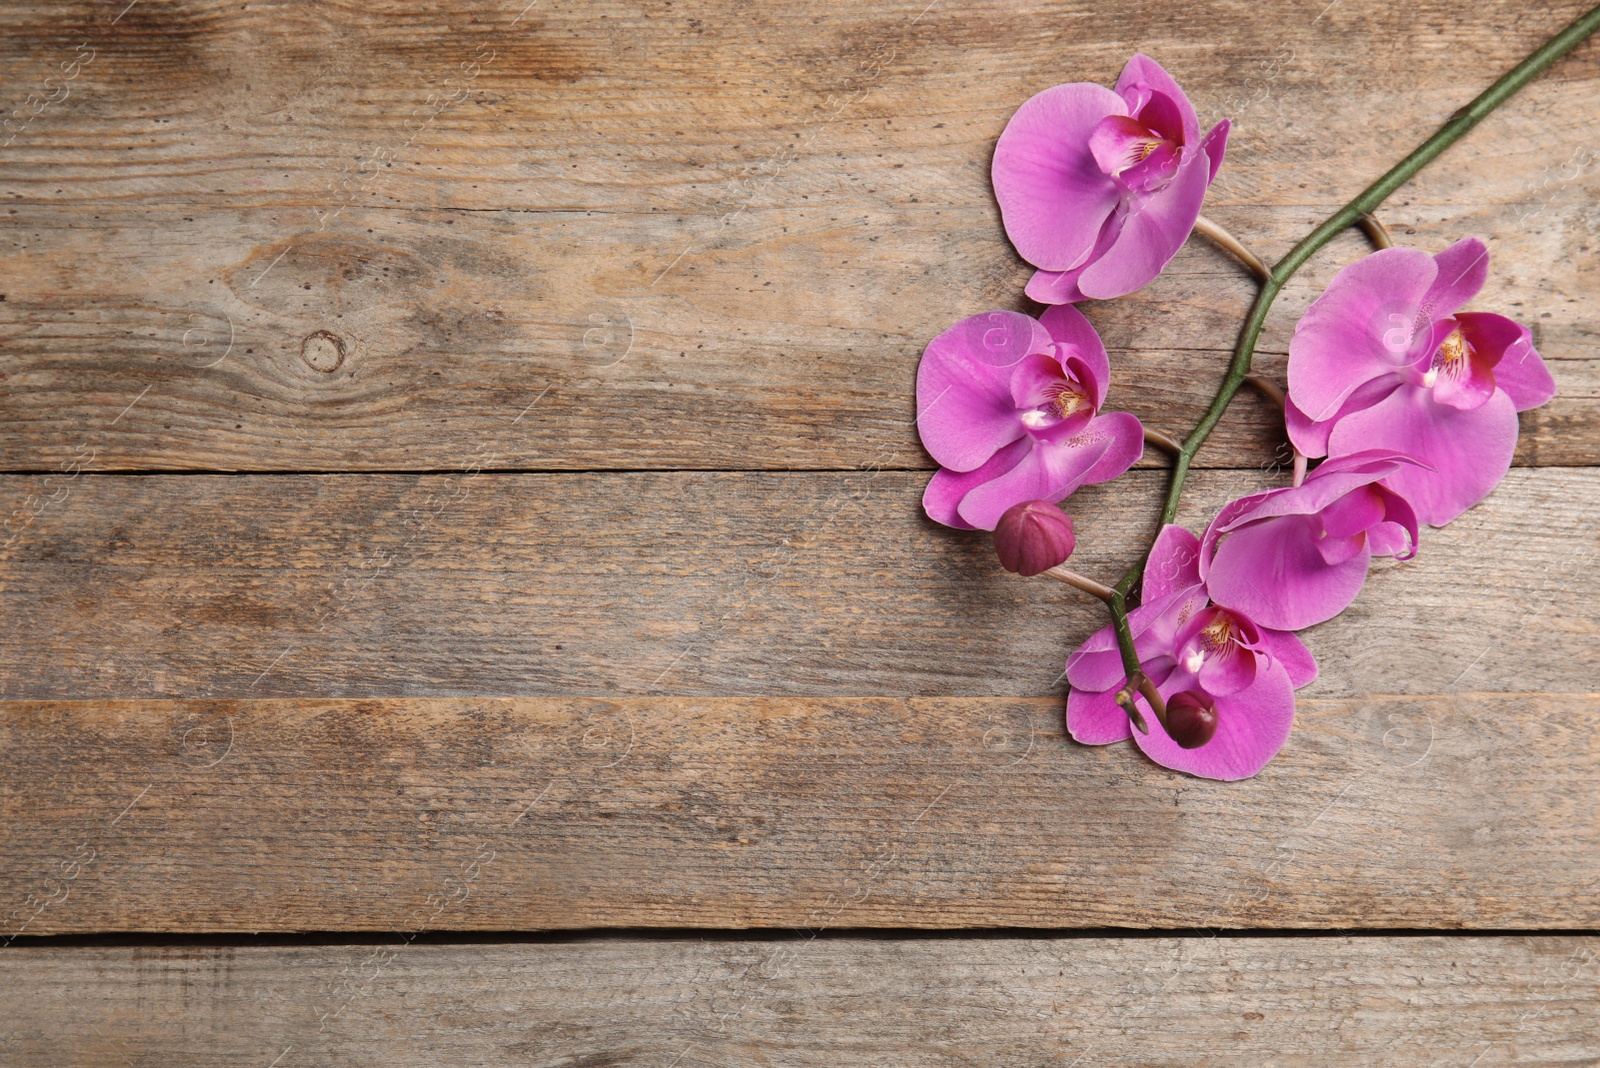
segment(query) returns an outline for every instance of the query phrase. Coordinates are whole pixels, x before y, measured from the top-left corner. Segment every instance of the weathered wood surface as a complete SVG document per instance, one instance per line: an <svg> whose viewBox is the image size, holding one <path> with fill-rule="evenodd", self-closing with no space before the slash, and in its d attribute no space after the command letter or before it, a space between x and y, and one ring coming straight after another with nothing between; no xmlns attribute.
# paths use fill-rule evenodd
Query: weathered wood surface
<svg viewBox="0 0 1600 1068"><path fill-rule="evenodd" d="M575 695L932 695L1029 696L1061 692L1065 655L1106 620L1100 603L1047 579L1021 580L998 568L987 536L939 529L919 513L925 474L868 471L830 474L688 473L270 476L0 476L0 499L37 514L0 553L0 698ZM1600 470L1515 469L1489 500L1444 530L1426 532L1420 556L1402 567L1380 562L1359 600L1341 616L1307 635L1323 673L1309 693L1593 692L1600 619ZM1079 532L1076 568L1112 581L1150 536L1165 476L1152 471L1081 491L1071 504ZM1179 517L1198 530L1222 503L1267 482L1261 473L1201 472Z"/></svg>
<svg viewBox="0 0 1600 1068"><path fill-rule="evenodd" d="M340 945L310 948L98 948L0 951L0 973L15 996L0 1031L0 1053L13 1068L145 1065L299 1067L381 1062L393 1066L664 1065L971 1066L1285 1066L1570 1066L1600 1061L1600 1016L1595 1013L1599 939L1573 937L1196 939L665 941L582 941L568 944Z"/></svg>
<svg viewBox="0 0 1600 1068"><path fill-rule="evenodd" d="M1584 5L1423 1L1398 12L1374 4L1135 3L787 4L554 2L238 4L209 0L143 0L116 17L109 4L22 2L5 6L0 193L6 199L0 313L0 468L43 471L92 448L97 469L338 470L447 469L480 444L487 466L517 469L831 469L927 466L912 429L914 365L925 342L962 314L1019 303L1026 270L1006 245L986 180L989 152L1008 115L1029 94L1062 79L1108 80L1136 47L1168 63L1208 117L1240 120L1209 210L1269 257L1281 251ZM1503 308L1533 325L1564 394L1527 421L1522 463L1590 464L1600 450L1593 204L1600 195L1592 110L1600 63L1591 43L1505 107L1399 195L1385 214L1407 240L1435 249L1467 231L1489 237L1496 270L1479 306ZM1192 246L1144 293L1090 310L1117 356L1116 403L1169 428L1191 421L1208 397L1249 295L1241 272L1214 250ZM1279 441L1266 406L1248 399L1200 462L1253 468ZM1282 353L1296 314L1362 245L1353 236L1319 259L1285 295L1263 347Z"/></svg>
<svg viewBox="0 0 1600 1068"><path fill-rule="evenodd" d="M1417 563L1380 569L1356 607L1308 636L1323 665L1286 751L1256 781L1224 787L1157 770L1129 747L1083 750L1062 737L1060 663L1102 614L1061 589L1000 574L983 539L933 529L916 508L928 465L912 430L914 366L925 342L959 316L1020 301L1027 270L1006 245L986 179L992 142L1021 99L1064 79L1110 81L1130 51L1151 52L1181 78L1205 118L1239 121L1208 211L1271 259L1586 3L1208 2L747 5L722 0L225 3L220 0L18 0L0 17L0 471L0 497L0 940L60 931L396 931L393 960L373 948L7 948L0 963L18 1004L0 1020L0 1062L53 1063L621 1063L923 1063L1581 1063L1596 1057L1594 941L1496 938L802 942L791 968L774 942L429 947L407 932L637 926L1595 927L1600 924L1600 762L1595 739L1600 430L1593 109L1600 49L1589 43L1425 172L1382 213L1403 240L1433 250L1469 231L1488 237L1496 266L1480 302L1530 323L1563 394L1525 419L1519 465L1492 501L1427 542ZM1195 242L1142 294L1089 310L1115 356L1114 403L1170 430L1191 422L1209 396L1251 291L1235 264ZM1151 470L1078 498L1081 569L1109 577L1146 536L1162 476ZM1260 478L1281 437L1266 405L1245 397L1217 433L1190 499L1191 525ZM1305 269L1268 324L1260 366L1279 378L1294 318L1363 243L1351 234ZM459 472L455 474L118 476L146 471Z"/></svg>
<svg viewBox="0 0 1600 1068"><path fill-rule="evenodd" d="M1571 926L1600 921L1593 696L1599 472L1518 469L1482 507L1427 540L1417 562L1380 569L1351 611L1307 636L1323 665L1288 749L1257 782L1226 788L1160 772L1129 749L1081 750L1062 737L1060 664L1069 648L1103 622L1099 606L1058 585L999 572L983 537L953 535L917 517L922 473L281 476L79 476L9 545L4 565L5 695L55 700L2 706L6 931L524 929L587 925L1364 925ZM1078 567L1107 577L1130 558L1150 522L1161 479L1152 471L1082 497ZM1256 480L1246 472L1201 472L1189 505L1191 524ZM0 489L49 501L43 476L6 476ZM330 695L461 698L340 703ZM181 704L61 698L207 697Z"/></svg>
<svg viewBox="0 0 1600 1068"><path fill-rule="evenodd" d="M1195 780L1152 766L1130 744L1087 749L1065 739L1059 698L706 698L426 699L0 703L0 889L9 907L0 936L92 931L523 930L601 926L807 927L1561 927L1600 927L1600 747L1591 723L1598 694L1458 693L1303 699L1290 744L1259 777L1237 786Z"/></svg>

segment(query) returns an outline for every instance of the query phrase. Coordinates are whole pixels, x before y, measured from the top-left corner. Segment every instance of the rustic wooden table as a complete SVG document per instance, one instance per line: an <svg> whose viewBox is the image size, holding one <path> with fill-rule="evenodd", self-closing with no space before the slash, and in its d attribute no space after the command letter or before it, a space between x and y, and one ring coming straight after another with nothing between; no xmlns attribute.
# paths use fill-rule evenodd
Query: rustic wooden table
<svg viewBox="0 0 1600 1068"><path fill-rule="evenodd" d="M933 527L918 507L931 464L912 429L914 370L924 343L960 315L1027 304L986 180L994 139L1022 99L1060 80L1111 81L1129 53L1147 51L1178 75L1206 121L1232 116L1236 135L1206 211L1273 258L1585 6L1574 2L846 0L827 5L528 0L11 0L0 13L0 421L4 654L0 677L0 1065L49 1065L1471 1065L1600 1064L1600 736L1595 728L1600 590L1599 45L1587 43L1403 189L1381 213L1401 241L1434 250L1468 232L1488 239L1494 267L1480 302L1530 323L1562 393L1524 420L1516 467L1490 500L1426 542L1416 562L1379 568L1353 609L1307 636L1322 665L1285 752L1256 779L1230 786L1167 773L1125 746L1083 749L1062 732L1062 657L1103 620L1095 602L999 571L984 539ZM1194 240L1153 286L1089 312L1113 351L1116 405L1173 430L1193 422L1216 384L1253 289L1233 261ZM1277 477L1282 430L1265 401L1245 396L1202 454L1184 518L1198 525L1226 498ZM1148 537L1164 475L1154 457L1123 481L1075 497L1081 571L1111 577ZM1352 233L1303 270L1273 312L1257 366L1280 380L1294 319L1363 242Z"/></svg>

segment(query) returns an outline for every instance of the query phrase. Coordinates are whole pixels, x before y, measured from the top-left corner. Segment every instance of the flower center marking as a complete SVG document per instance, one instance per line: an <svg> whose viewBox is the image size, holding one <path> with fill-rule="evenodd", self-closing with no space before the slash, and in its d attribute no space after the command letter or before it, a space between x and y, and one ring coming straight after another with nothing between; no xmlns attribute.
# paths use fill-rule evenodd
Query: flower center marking
<svg viewBox="0 0 1600 1068"><path fill-rule="evenodd" d="M1088 398L1084 393L1074 390L1069 387L1064 387L1055 395L1054 402L1061 418L1066 418L1082 408L1088 403Z"/></svg>
<svg viewBox="0 0 1600 1068"><path fill-rule="evenodd" d="M1233 628L1229 619L1225 616L1221 616L1216 620L1202 629L1201 636L1204 643L1210 651L1215 652L1224 648L1231 640L1233 636Z"/></svg>
<svg viewBox="0 0 1600 1068"><path fill-rule="evenodd" d="M1234 628L1230 619L1224 615L1220 615L1213 622L1202 628L1198 636L1199 640L1195 647L1184 660L1184 667L1191 672L1198 672L1209 657L1226 653L1234 638Z"/></svg>
<svg viewBox="0 0 1600 1068"><path fill-rule="evenodd" d="M1139 141L1136 156L1132 162L1136 164L1145 160L1163 143L1163 139L1157 138L1149 138Z"/></svg>
<svg viewBox="0 0 1600 1068"><path fill-rule="evenodd" d="M1441 371L1451 378L1458 378L1468 361L1471 350L1460 329L1456 327L1441 343L1434 355L1430 368L1423 376L1423 384L1425 388L1433 388Z"/></svg>

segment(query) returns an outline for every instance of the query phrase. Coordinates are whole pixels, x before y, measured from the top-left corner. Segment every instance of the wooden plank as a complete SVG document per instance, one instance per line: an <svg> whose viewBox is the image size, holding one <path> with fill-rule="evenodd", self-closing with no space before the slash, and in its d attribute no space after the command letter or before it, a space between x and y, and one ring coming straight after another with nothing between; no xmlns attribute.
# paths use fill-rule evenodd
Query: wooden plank
<svg viewBox="0 0 1600 1068"><path fill-rule="evenodd" d="M1059 698L513 698L0 703L0 892L5 936L91 931L514 930L615 926L798 927L1600 927L1600 745L1588 724L1598 695L1458 693L1428 697L1304 698L1289 745L1259 777L1237 786L1187 778L1149 764L1131 744L1090 749L1065 739Z"/></svg>
<svg viewBox="0 0 1600 1068"><path fill-rule="evenodd" d="M914 372L925 342L961 315L1019 302L1025 276L987 217L953 228L943 215L879 216L868 229L844 224L837 209L772 212L671 292L653 292L639 271L674 240L668 221L654 216L366 211L350 220L356 231L284 238L278 214L173 210L116 214L95 228L59 208L31 208L9 216L25 237L0 263L9 280L0 318L8 367L0 387L0 466L43 471L92 456L92 469L349 470L455 469L467 454L487 468L560 470L578 468L826 469L931 467L915 435ZM1181 434L1209 404L1249 294L1239 274L1212 249L1189 246L1160 283L1132 299L1089 309L1114 351L1113 405ZM1511 273L1481 302L1533 322L1562 392L1548 407L1525 415L1520 463L1592 464L1600 434L1600 363L1592 358L1597 335L1572 300L1593 295L1593 280L1552 281L1587 208L1564 210L1563 226L1541 237L1493 241ZM1285 450L1281 419L1261 397L1244 396L1201 457L1202 465L1257 467ZM1291 325L1335 268L1361 252L1353 237L1289 291L1257 366L1282 382ZM1426 230L1435 246L1464 231L1514 235L1519 208L1501 205ZM1239 212L1284 247L1312 218L1292 210ZM792 269L798 255L822 272L836 255L856 265L855 281L819 292L820 279ZM969 265L1002 256L1003 278L975 290ZM945 265L908 279L905 260Z"/></svg>
<svg viewBox="0 0 1600 1068"><path fill-rule="evenodd" d="M1107 79L1133 43L1171 62L1210 118L1233 113L1242 123L1210 210L1270 257L1290 243L1581 5L1413 4L1402 18L1378 3L1307 4L1300 19L1250 4L1010 4L944 9L853 2L818 13L715 2L670 6L542 3L513 28L510 5L467 4L449 21L422 4L234 5L197 2L138 5L114 23L98 4L10 4L5 82L23 91L84 43L96 56L0 153L0 193L8 197L0 351L9 357L0 389L0 469L47 470L92 448L99 470L405 470L454 468L467 441L494 467L514 469L926 467L912 430L914 362L926 341L959 316L1019 302L1027 272L1005 244L986 182L987 155L1006 117L1029 92L1067 76ZM1564 395L1528 421L1521 463L1592 464L1600 428L1594 324L1579 313L1596 291L1590 212L1600 186L1589 143L1597 59L1588 45L1417 180L1387 213L1404 238L1433 249L1471 230L1491 237L1497 272L1482 300L1533 323ZM1208 397L1249 295L1237 269L1211 250L1191 247L1143 294L1092 310L1118 357L1117 404L1169 428L1191 422ZM1253 468L1279 444L1269 411L1252 399L1226 425L1202 463ZM1287 293L1264 346L1281 353L1296 314L1361 243L1349 238ZM499 54L467 79L453 57Z"/></svg>
<svg viewBox="0 0 1600 1068"><path fill-rule="evenodd" d="M1055 1066L1240 1064L1388 1066L1397 1064L1574 1065L1600 1058L1596 939L1579 937L1201 938L1018 940L1014 939L711 941L606 940L559 944L393 944L298 947L12 949L0 954L0 973L14 992L0 1046L13 1066L275 1065L279 1068L378 1061L393 1065L802 1065Z"/></svg>
<svg viewBox="0 0 1600 1068"><path fill-rule="evenodd" d="M955 6L851 0L820 10L775 4L754 12L733 0L631 3L613 0L545 0L531 10L497 0L470 0L445 11L417 0L255 6L207 0L140 4L121 17L90 0L24 0L6 6L8 104L28 106L9 116L5 196L95 210L116 203L297 207L314 227L320 214L365 204L483 208L548 207L721 215L750 200L970 204L997 132L1022 99L1061 80L1112 81L1128 54L1143 49L1172 67L1206 119L1239 118L1233 197L1249 203L1325 203L1349 194L1352 175L1378 175L1473 94L1584 10L1581 0L1528 6L1515 0L1488 0L1467 10L1445 0L1421 0L1402 13L1373 0L1344 0L1336 10L1305 0L1268 10L1244 0L1174 6L1169 0L987 0ZM1490 118L1456 159L1480 165L1425 175L1413 189L1419 203L1458 205L1465 185L1487 197L1530 196L1528 178L1581 147L1599 61L1591 44ZM79 74L55 86L43 81L80 54ZM1583 204L1581 188L1564 190L1566 204Z"/></svg>
<svg viewBox="0 0 1600 1068"><path fill-rule="evenodd" d="M1021 580L998 569L986 538L931 525L919 511L925 474L867 471L833 474L676 474L289 476L8 476L0 479L0 498L22 511L0 556L0 698L572 695L1029 696L1060 692L1065 655L1106 620L1101 604L1048 580ZM1405 566L1380 565L1352 609L1308 635L1323 672L1311 693L1592 692L1599 589L1600 470L1516 469L1487 502L1444 530L1426 533L1420 557ZM1162 494L1163 475L1147 471L1076 495L1080 571L1110 581L1141 551ZM1205 471L1194 479L1182 518L1198 530L1225 501L1267 483L1263 475Z"/></svg>

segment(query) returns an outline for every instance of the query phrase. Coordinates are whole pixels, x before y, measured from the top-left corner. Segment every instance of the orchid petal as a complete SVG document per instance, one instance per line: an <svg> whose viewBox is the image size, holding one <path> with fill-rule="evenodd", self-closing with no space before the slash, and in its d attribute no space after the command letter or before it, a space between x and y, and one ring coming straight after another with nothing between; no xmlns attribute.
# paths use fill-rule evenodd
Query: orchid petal
<svg viewBox="0 0 1600 1068"><path fill-rule="evenodd" d="M1433 257L1437 265L1437 275L1422 300L1434 321L1453 316L1465 303L1480 292L1487 278L1489 255L1484 243L1476 236L1469 236L1448 247Z"/></svg>
<svg viewBox="0 0 1600 1068"><path fill-rule="evenodd" d="M1214 606L1197 612L1174 636L1175 658L1181 670L1197 683L1199 689L1215 697L1237 692L1253 684L1257 667L1255 651L1244 646L1234 628L1244 623L1226 609Z"/></svg>
<svg viewBox="0 0 1600 1068"><path fill-rule="evenodd" d="M1376 557L1390 556L1400 559L1408 559L1415 554L1415 545L1402 525L1394 522L1385 522L1372 527L1366 534L1366 543L1371 556Z"/></svg>
<svg viewBox="0 0 1600 1068"><path fill-rule="evenodd" d="M1149 191L1165 183L1176 169L1181 153L1177 146L1162 137L1143 122L1130 116L1111 115L1101 120L1090 137L1089 147L1102 171L1118 180L1119 184L1131 190Z"/></svg>
<svg viewBox="0 0 1600 1068"><path fill-rule="evenodd" d="M1034 273L1025 287L1025 294L1031 299L1040 303L1056 306L1071 305L1088 299L1076 285L1083 268L1078 268L1069 271L1055 272L1039 270Z"/></svg>
<svg viewBox="0 0 1600 1068"><path fill-rule="evenodd" d="M1365 549L1341 563L1330 566L1317 547L1312 524L1302 517L1284 517L1254 523L1230 532L1217 542L1205 580L1213 601L1249 617L1262 626L1280 630L1299 630L1333 617L1354 601L1366 578L1369 554Z"/></svg>
<svg viewBox="0 0 1600 1068"><path fill-rule="evenodd" d="M1257 671L1257 658L1253 653L1237 646L1232 646L1206 659L1197 676L1201 689L1215 697L1221 697L1238 692L1253 684Z"/></svg>
<svg viewBox="0 0 1600 1068"><path fill-rule="evenodd" d="M1014 407L1013 418L1017 418L1014 410L1024 410L1052 403L1065 380L1061 362L1052 354L1032 354L1025 357L1011 368L1009 384L1010 398Z"/></svg>
<svg viewBox="0 0 1600 1068"><path fill-rule="evenodd" d="M1063 304L1044 310L1038 321L1057 345L1070 349L1090 374L1079 379L1089 390L1096 412L1103 405L1110 378L1110 363L1103 341L1087 318L1075 308Z"/></svg>
<svg viewBox="0 0 1600 1068"><path fill-rule="evenodd" d="M1068 305L1091 299L1079 289L1078 281L1089 264L1101 258L1112 245L1120 232L1123 220L1127 212L1127 205L1119 200L1119 204L1107 217L1096 239L1093 249L1082 264L1064 271L1037 270L1025 287L1026 295L1031 299L1048 305Z"/></svg>
<svg viewBox="0 0 1600 1068"><path fill-rule="evenodd" d="M1467 412L1436 403L1428 390L1405 385L1377 405L1341 419L1329 439L1333 454L1356 447L1386 449L1412 456L1428 466L1402 466L1384 480L1386 485L1409 502L1420 520L1436 527L1445 525L1488 495L1509 470L1518 430L1515 407L1505 392L1497 390L1483 406Z"/></svg>
<svg viewBox="0 0 1600 1068"><path fill-rule="evenodd" d="M1420 544L1419 521L1417 514L1408 501L1381 483L1373 488L1383 499L1385 510L1385 522L1369 531L1368 535L1372 556L1393 556L1403 561L1415 556Z"/></svg>
<svg viewBox="0 0 1600 1068"><path fill-rule="evenodd" d="M1179 635L1192 619L1207 608L1209 601L1205 585L1198 584L1181 590L1163 602L1164 610L1151 617L1136 642L1136 648L1147 675L1160 684L1165 678L1158 676L1153 664L1163 658L1174 658L1179 644ZM1179 664L1174 672L1186 670Z"/></svg>
<svg viewBox="0 0 1600 1068"><path fill-rule="evenodd" d="M1090 485L1108 481L1120 476L1142 457L1144 447L1143 426L1132 414L1118 412L1096 416L1074 441L1083 439L1087 442L1105 442L1105 447L1099 458L1083 476L1080 485Z"/></svg>
<svg viewBox="0 0 1600 1068"><path fill-rule="evenodd" d="M1527 328L1505 317L1489 313L1461 313L1456 319L1466 339L1477 350L1488 354L1493 361L1494 381L1510 398L1519 412L1542 406L1556 394L1556 385L1543 359L1533 347L1531 334Z"/></svg>
<svg viewBox="0 0 1600 1068"><path fill-rule="evenodd" d="M1288 396L1285 410L1286 426L1291 443L1303 455L1314 458L1328 455L1328 437L1340 418L1378 402L1399 387L1400 379L1393 375L1382 375L1360 386L1350 393L1332 416L1323 420L1312 420L1297 406L1292 391Z"/></svg>
<svg viewBox="0 0 1600 1068"><path fill-rule="evenodd" d="M1123 98L1102 86L1089 83L1073 83L1051 87L1029 99L1015 112L996 144L991 176L1006 233L1023 259L1044 270L1063 271L1082 265L1095 245L1103 225L1122 195L1114 180L1101 171L1088 145L1095 127L1108 115L1127 114Z"/></svg>
<svg viewBox="0 0 1600 1068"><path fill-rule="evenodd" d="M1262 628L1262 649L1285 669L1294 688L1298 689L1314 681L1318 673L1317 665L1303 641L1292 632Z"/></svg>
<svg viewBox="0 0 1600 1068"><path fill-rule="evenodd" d="M1193 142L1191 131L1185 128L1185 116L1176 100L1166 92L1156 89L1149 89L1136 111L1130 106L1130 115L1146 128L1162 139L1169 142L1176 150ZM1197 123L1192 132L1198 133Z"/></svg>
<svg viewBox="0 0 1600 1068"><path fill-rule="evenodd" d="M1342 564L1365 552L1370 552L1366 531L1356 535L1336 536L1330 535L1315 539L1314 544L1324 563L1331 566Z"/></svg>
<svg viewBox="0 0 1600 1068"><path fill-rule="evenodd" d="M1115 690L1108 689L1096 692L1083 691L1075 688L1069 692L1066 707L1066 725L1069 734L1080 744L1101 745L1127 740L1133 733L1128 713L1115 702Z"/></svg>
<svg viewBox="0 0 1600 1068"><path fill-rule="evenodd" d="M1224 119L1215 125L1206 135L1201 144L1201 148L1209 160L1209 168L1208 185L1214 181L1223 161L1227 142L1231 129L1231 120Z"/></svg>
<svg viewBox="0 0 1600 1068"><path fill-rule="evenodd" d="M1197 584L1175 590L1163 598L1147 598L1145 603L1128 613L1129 626L1142 661L1163 651L1170 652L1171 639L1181 619L1186 621L1204 600L1204 588ZM1088 691L1099 691L1121 687L1126 678L1113 628L1108 625L1092 635L1070 655L1066 663L1066 678L1073 688Z"/></svg>
<svg viewBox="0 0 1600 1068"><path fill-rule="evenodd" d="M1054 351L1048 332L1033 317L1010 311L995 311L963 319L930 342L919 365L917 381L918 428L923 444L935 461L955 471L969 471L986 462L1000 448L1022 436L1023 430L1010 394L1011 367L1029 354Z"/></svg>
<svg viewBox="0 0 1600 1068"><path fill-rule="evenodd" d="M1361 454L1333 458L1316 467L1301 486L1264 491L1230 502L1213 521L1211 528L1220 534L1267 518L1292 515L1316 515L1334 507L1347 496L1390 475L1400 467L1415 466L1406 458L1369 450ZM1373 513L1374 523L1381 517L1381 510ZM1345 535L1355 531L1340 531Z"/></svg>
<svg viewBox="0 0 1600 1068"><path fill-rule="evenodd" d="M1114 90L1124 101L1140 89L1164 95L1177 109L1181 118L1184 145L1192 145L1198 138L1198 118L1191 103L1173 78L1156 61L1141 53L1137 53L1128 60L1120 74Z"/></svg>
<svg viewBox="0 0 1600 1068"><path fill-rule="evenodd" d="M1434 398L1437 402L1464 411L1470 411L1482 406L1495 391L1494 355L1477 350L1466 337L1465 332L1457 333L1454 318L1437 324L1447 331L1437 351L1429 359Z"/></svg>
<svg viewBox="0 0 1600 1068"><path fill-rule="evenodd" d="M1147 756L1164 767L1205 778L1231 781L1250 777L1260 771L1284 745L1292 729L1294 713L1293 685L1283 667L1273 663L1259 673L1254 684L1239 693L1216 697L1217 731L1212 740L1195 749L1181 749L1151 716L1149 734L1133 734L1134 741ZM1170 696L1163 687L1163 697Z"/></svg>
<svg viewBox="0 0 1600 1068"><path fill-rule="evenodd" d="M978 529L975 525L962 518L958 510L962 500L977 487L1012 470L1034 447L1034 442L1024 437L999 450L984 464L970 472L958 472L942 468L934 474L925 491L923 499L924 508L929 517L939 523L959 529Z"/></svg>
<svg viewBox="0 0 1600 1068"><path fill-rule="evenodd" d="M1386 517L1384 500L1376 488L1369 485L1353 488L1324 507L1318 513L1328 538L1349 538L1363 533Z"/></svg>
<svg viewBox="0 0 1600 1068"><path fill-rule="evenodd" d="M960 517L975 527L992 530L1003 513L1013 505L1030 500L1059 502L1084 483L1084 478L1111 444L1107 438L1073 445L1074 440L1057 445L1033 440L1031 450L1011 469L973 488L957 507Z"/></svg>
<svg viewBox="0 0 1600 1068"><path fill-rule="evenodd" d="M1199 214L1209 179L1209 158L1202 152L1190 152L1186 155L1169 184L1157 192L1132 194L1132 204L1117 236L1106 253L1086 266L1076 282L1080 291L1093 299L1108 299L1132 293L1155 278L1186 241Z"/></svg>
<svg viewBox="0 0 1600 1068"><path fill-rule="evenodd" d="M1380 377L1396 374L1410 365L1422 334L1431 334L1432 319L1423 307L1424 297L1439 271L1434 259L1418 249L1390 248L1369 255L1342 269L1301 318L1290 341L1289 392L1299 410L1313 422L1328 419L1360 387Z"/></svg>
<svg viewBox="0 0 1600 1068"><path fill-rule="evenodd" d="M1167 524L1158 534L1148 555L1142 581L1142 595L1146 602L1151 602L1197 584L1200 580L1198 565L1200 545L1199 537L1178 524Z"/></svg>
<svg viewBox="0 0 1600 1068"><path fill-rule="evenodd" d="M1202 580L1207 577L1214 552L1222 537L1241 517L1248 515L1264 502L1272 501L1276 491L1267 490L1245 496L1226 503L1201 535L1197 567Z"/></svg>

